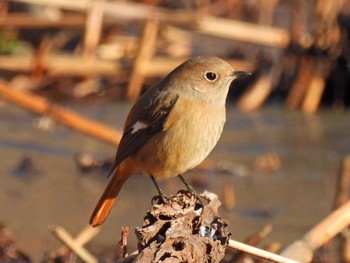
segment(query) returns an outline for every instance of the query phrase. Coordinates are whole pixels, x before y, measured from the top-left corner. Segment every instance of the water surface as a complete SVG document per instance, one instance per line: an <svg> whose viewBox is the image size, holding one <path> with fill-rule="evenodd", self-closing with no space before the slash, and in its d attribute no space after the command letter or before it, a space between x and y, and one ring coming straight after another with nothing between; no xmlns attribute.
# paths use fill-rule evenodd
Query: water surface
<svg viewBox="0 0 350 263"><path fill-rule="evenodd" d="M225 161L235 167L240 167L243 173L225 174L215 170L205 171L191 171L186 177L191 181L202 181L204 186L196 186L198 192L207 189L216 193L222 198L224 185L233 181L235 196L235 206L232 210L222 209L221 215L229 220L234 239L241 240L268 224L273 224L273 231L264 243L278 241L285 245L298 238L330 212L332 208L338 172L342 158L350 152L350 112L341 112L321 111L314 115L309 115L272 108L249 114L240 112L229 106L226 126L222 137L217 146L208 159L216 163ZM107 183L106 171L98 170L83 175L75 164L74 157L76 153L87 151L106 157L114 157L116 147L100 141L58 124L54 132L47 132L36 129L33 124L38 117L34 114L10 104L4 104L0 110L0 221L9 227L17 236L22 248L36 260L40 259L45 251L58 248L59 244L46 228L50 224L61 225L75 235L87 225L90 214ZM146 177L134 176L127 182L120 195L117 203L103 227L100 234L87 245L94 254L110 251L116 247L121 227L140 225L145 212L149 208L151 198L156 192L150 180ZM117 128L121 128L130 105L123 103L111 103L104 105L66 105L75 110ZM267 153L276 153L281 160L281 168L270 172L265 172L254 169L255 159ZM174 193L183 187L179 180L173 179L161 184L166 192ZM136 247L135 238L132 233L129 242L131 251Z"/></svg>

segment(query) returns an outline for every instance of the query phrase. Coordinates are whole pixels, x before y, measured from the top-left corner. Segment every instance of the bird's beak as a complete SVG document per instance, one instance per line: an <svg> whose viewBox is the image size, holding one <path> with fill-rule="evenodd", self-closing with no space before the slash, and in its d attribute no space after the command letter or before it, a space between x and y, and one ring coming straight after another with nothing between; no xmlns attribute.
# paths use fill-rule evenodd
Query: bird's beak
<svg viewBox="0 0 350 263"><path fill-rule="evenodd" d="M234 72L233 72L231 76L235 79L244 77L251 76L252 74L252 73L244 71L236 71Z"/></svg>

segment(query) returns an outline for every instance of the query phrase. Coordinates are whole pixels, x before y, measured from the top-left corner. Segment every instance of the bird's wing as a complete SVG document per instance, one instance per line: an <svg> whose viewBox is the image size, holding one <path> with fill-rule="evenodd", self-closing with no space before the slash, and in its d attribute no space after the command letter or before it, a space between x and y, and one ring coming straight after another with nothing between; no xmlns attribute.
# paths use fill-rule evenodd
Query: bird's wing
<svg viewBox="0 0 350 263"><path fill-rule="evenodd" d="M154 135L159 132L163 130L166 121L169 115L172 110L178 99L178 95L173 98L174 99L164 100L160 103L160 101L156 100L149 106L138 110L136 115L139 118L131 120L128 118L121 141L120 141L114 165L114 170L113 168L110 174L111 176L114 172L114 171L123 160L136 151L150 139Z"/></svg>

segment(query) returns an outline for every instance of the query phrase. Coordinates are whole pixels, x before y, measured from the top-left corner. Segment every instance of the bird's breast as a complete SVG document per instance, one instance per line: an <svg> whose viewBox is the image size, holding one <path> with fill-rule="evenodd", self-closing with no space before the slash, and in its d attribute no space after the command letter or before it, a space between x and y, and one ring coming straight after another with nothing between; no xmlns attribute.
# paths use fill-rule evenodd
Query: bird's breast
<svg viewBox="0 0 350 263"><path fill-rule="evenodd" d="M219 139L222 132L225 120L225 107L219 107L216 105L194 104L189 101L183 100L179 100L168 117L163 130L154 136L141 147L134 157L135 163L141 173L154 175L157 179L163 179L181 174L195 167L205 159L214 147Z"/></svg>

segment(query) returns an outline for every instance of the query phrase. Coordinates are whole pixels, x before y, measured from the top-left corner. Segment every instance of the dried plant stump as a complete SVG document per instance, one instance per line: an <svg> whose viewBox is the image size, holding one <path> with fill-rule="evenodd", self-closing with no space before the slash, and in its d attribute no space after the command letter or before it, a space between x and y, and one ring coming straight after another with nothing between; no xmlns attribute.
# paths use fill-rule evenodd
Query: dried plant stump
<svg viewBox="0 0 350 263"><path fill-rule="evenodd" d="M222 219L218 216L218 209L221 204L216 195L206 191L200 196L203 198L202 204L193 195L186 191L180 191L165 204L159 201L152 205L144 219L142 227L136 228L136 234L138 238L139 254L133 262L215 262L219 262L224 257L226 245L231 234L227 231L228 225L226 220Z"/></svg>

